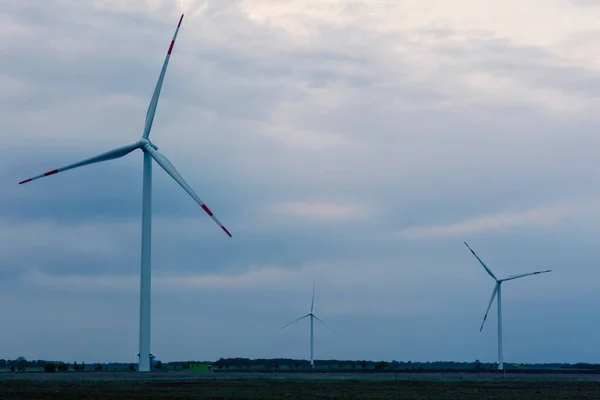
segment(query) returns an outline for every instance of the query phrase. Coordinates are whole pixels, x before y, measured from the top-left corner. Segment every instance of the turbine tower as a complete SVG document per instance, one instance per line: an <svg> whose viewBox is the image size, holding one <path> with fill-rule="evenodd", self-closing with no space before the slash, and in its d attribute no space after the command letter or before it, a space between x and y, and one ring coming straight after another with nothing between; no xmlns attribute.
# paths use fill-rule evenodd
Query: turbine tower
<svg viewBox="0 0 600 400"><path fill-rule="evenodd" d="M476 258L490 276L494 279L496 283L492 293L492 296L485 314L480 330L481 333L486 321L489 311L496 296L498 297L497 303L498 319L498 326L497 324L498 331L497 335L498 345L498 370L504 370L503 355L502 322L501 286L503 282L525 277L528 276L551 272L551 270L539 271L524 274L514 275L499 280L486 265L469 246L465 241L464 243L467 247Z"/></svg>
<svg viewBox="0 0 600 400"><path fill-rule="evenodd" d="M182 14L169 47L146 114L144 129L141 138L135 143L118 148L88 159L24 180L21 184L79 167L120 158L138 149L143 150L143 184L142 217L141 264L140 291L139 357L139 372L150 372L150 327L151 305L151 203L152 181L152 159L184 189L212 219L216 222L227 235L231 237L230 233L192 189L166 157L159 152L157 146L149 140L149 136L156 110L162 85L171 54L183 19Z"/></svg>
<svg viewBox="0 0 600 400"><path fill-rule="evenodd" d="M333 331L333 329L328 325L320 319L313 313L314 307L315 284L313 281L313 291L311 307L309 313L301 317L296 319L280 328L283 329L290 325L303 319L310 316L310 367L314 369L314 318L320 322L327 327Z"/></svg>

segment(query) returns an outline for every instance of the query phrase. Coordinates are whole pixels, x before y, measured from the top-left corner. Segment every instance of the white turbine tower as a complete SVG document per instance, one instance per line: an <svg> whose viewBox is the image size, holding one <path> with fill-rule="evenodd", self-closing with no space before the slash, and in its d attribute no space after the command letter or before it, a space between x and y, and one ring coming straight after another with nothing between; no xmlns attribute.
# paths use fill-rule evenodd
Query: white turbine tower
<svg viewBox="0 0 600 400"><path fill-rule="evenodd" d="M283 329L290 325L307 317L310 317L310 364L311 368L314 368L314 318L320 322L327 327L333 331L333 329L328 325L320 319L313 313L314 306L315 284L313 281L313 292L310 313L298 318L283 326L281 329Z"/></svg>
<svg viewBox="0 0 600 400"><path fill-rule="evenodd" d="M95 163L102 162L122 157L137 149L141 149L143 153L143 188L141 261L140 299L139 352L139 371L144 372L150 371L150 336L151 292L151 208L152 158L200 205L200 206L222 229L230 237L232 236L229 232L214 215L183 178L165 156L158 152L158 147L150 141L149 136L156 110L159 97L165 74L175 41L183 18L182 14L171 42L146 114L144 129L141 139L135 143L118 148L88 159L57 169L45 173L23 181L20 184L76 168Z"/></svg>
<svg viewBox="0 0 600 400"><path fill-rule="evenodd" d="M481 333L488 315L488 313L496 296L498 297L497 303L498 321L498 331L497 335L498 345L498 370L504 370L503 359L503 350L502 327L502 313L501 290L501 284L506 281L512 280L528 276L551 272L551 270L539 271L523 274L513 275L503 279L498 279L469 246L465 241L464 243L481 264L486 271L496 282L493 292L480 329Z"/></svg>

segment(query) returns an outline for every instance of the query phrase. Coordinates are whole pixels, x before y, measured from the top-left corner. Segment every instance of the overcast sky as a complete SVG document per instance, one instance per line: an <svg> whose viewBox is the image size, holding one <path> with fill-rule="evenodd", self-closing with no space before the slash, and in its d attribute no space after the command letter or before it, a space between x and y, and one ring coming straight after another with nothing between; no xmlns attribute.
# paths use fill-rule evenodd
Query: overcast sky
<svg viewBox="0 0 600 400"><path fill-rule="evenodd" d="M309 357L309 320L281 329L282 325L309 312L313 279L316 283L315 313L336 331L316 324L315 358L333 359L496 361L496 312L494 306L483 333L479 329L494 283L463 244L466 240L498 276L552 269L553 273L507 282L503 288L505 361L512 362L600 362L598 341L600 288L600 178L598 162L600 114L600 8L595 1L573 0L367 0L187 0L0 0L0 113L2 141L0 163L0 358L135 362L138 345L142 151L19 186L20 180L138 140L142 132L146 109L179 15L186 12L164 84L151 138L231 232L229 239L176 183L154 164L152 352L164 361L229 357Z"/></svg>

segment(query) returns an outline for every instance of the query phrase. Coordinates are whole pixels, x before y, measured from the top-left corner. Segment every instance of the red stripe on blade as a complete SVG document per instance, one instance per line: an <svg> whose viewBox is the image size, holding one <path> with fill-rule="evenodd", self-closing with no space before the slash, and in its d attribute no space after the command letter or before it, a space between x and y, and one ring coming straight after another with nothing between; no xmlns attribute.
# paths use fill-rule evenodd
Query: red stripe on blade
<svg viewBox="0 0 600 400"><path fill-rule="evenodd" d="M172 51L174 45L174 41L173 39L171 43L167 54L170 55Z"/></svg>
<svg viewBox="0 0 600 400"><path fill-rule="evenodd" d="M213 214L209 208L204 204L201 206L203 209L208 215L212 217L213 215Z"/></svg>
<svg viewBox="0 0 600 400"><path fill-rule="evenodd" d="M223 226L220 227L224 230L224 231L229 237L233 237L232 236L228 230Z"/></svg>
<svg viewBox="0 0 600 400"><path fill-rule="evenodd" d="M184 14L182 14L179 21L178 26L179 27L181 26L182 20L184 16Z"/></svg>
<svg viewBox="0 0 600 400"><path fill-rule="evenodd" d="M55 170L50 171L45 173L44 176L49 176L55 174L59 172L56 168Z"/></svg>
<svg viewBox="0 0 600 400"><path fill-rule="evenodd" d="M32 181L31 177L30 179L27 179L23 181L19 182L19 184L22 184L27 183Z"/></svg>

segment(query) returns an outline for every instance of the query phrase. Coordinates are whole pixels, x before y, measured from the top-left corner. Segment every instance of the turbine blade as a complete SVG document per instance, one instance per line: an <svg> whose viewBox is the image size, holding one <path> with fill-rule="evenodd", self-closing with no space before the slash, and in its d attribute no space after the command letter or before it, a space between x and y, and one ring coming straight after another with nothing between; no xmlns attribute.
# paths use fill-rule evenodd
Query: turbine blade
<svg viewBox="0 0 600 400"><path fill-rule="evenodd" d="M323 321L317 317L317 316L313 314L313 317L327 327L333 332L335 332L335 330L328 325Z"/></svg>
<svg viewBox="0 0 600 400"><path fill-rule="evenodd" d="M144 148L144 151L147 151L162 168L191 196L201 207L221 228L229 237L232 237L231 233L224 226L191 188L167 158L149 145Z"/></svg>
<svg viewBox="0 0 600 400"><path fill-rule="evenodd" d="M544 271L538 271L530 273L515 275L510 276L504 279L499 280L501 281L506 281L520 278L528 276L540 274L547 273L551 272L553 270L546 270Z"/></svg>
<svg viewBox="0 0 600 400"><path fill-rule="evenodd" d="M137 143L130 145L121 147L104 153L99 155L76 163L44 173L22 181L18 183L21 184L27 183L37 179L45 177L76 168L91 164L110 160L122 157L141 146Z"/></svg>
<svg viewBox="0 0 600 400"><path fill-rule="evenodd" d="M147 138L149 137L159 98L162 86L167 68L173 48L176 39L181 25L182 21L184 15L182 14L169 47L168 51L163 64L157 83L154 91L147 111L143 135L143 138Z"/></svg>
<svg viewBox="0 0 600 400"><path fill-rule="evenodd" d="M313 312L314 304L315 288L315 283L313 280L313 290L312 299L311 308L310 312L312 313Z"/></svg>
<svg viewBox="0 0 600 400"><path fill-rule="evenodd" d="M500 283L496 283L487 309L481 326L480 328L480 332L481 332L483 328L485 323L490 309L495 298L497 294Z"/></svg>
<svg viewBox="0 0 600 400"><path fill-rule="evenodd" d="M303 319L311 315L309 314L307 314L290 322L282 327L281 329L283 329L290 325Z"/></svg>
<svg viewBox="0 0 600 400"><path fill-rule="evenodd" d="M477 259L481 264L487 272L493 279L497 280L497 279L493 273L469 246L465 241L464 243L471 252Z"/></svg>

